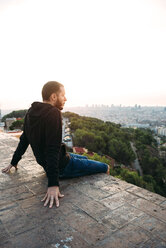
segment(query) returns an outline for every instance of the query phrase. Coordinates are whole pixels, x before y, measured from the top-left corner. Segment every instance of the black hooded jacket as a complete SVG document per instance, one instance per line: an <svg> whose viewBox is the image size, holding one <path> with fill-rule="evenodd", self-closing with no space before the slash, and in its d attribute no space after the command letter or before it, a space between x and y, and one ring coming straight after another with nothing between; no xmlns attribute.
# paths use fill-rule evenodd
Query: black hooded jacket
<svg viewBox="0 0 166 248"><path fill-rule="evenodd" d="M69 156L66 151L64 144L61 144L62 136L62 120L61 113L59 109L49 104L45 103L38 102L34 102L31 106L27 113L25 117L24 124L24 129L22 134L20 138L20 141L16 150L13 156L11 163L15 167L19 161L26 150L29 144L30 144L37 162L42 166L46 172L48 179L48 187L53 186L59 186L59 170L64 168L69 161Z"/></svg>

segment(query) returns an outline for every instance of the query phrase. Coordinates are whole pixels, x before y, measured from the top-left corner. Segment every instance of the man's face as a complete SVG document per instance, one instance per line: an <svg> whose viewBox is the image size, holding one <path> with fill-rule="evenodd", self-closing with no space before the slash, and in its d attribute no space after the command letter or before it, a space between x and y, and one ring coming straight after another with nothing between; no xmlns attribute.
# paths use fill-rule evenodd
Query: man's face
<svg viewBox="0 0 166 248"><path fill-rule="evenodd" d="M66 96L65 95L65 90L63 86L62 87L61 85L60 90L57 94L57 99L54 106L61 110L63 109L64 105L67 100Z"/></svg>

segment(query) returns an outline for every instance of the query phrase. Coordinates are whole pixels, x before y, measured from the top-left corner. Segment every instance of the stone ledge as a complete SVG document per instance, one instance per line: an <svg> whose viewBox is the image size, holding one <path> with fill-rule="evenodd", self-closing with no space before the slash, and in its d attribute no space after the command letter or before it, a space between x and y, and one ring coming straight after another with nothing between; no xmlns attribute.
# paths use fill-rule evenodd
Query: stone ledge
<svg viewBox="0 0 166 248"><path fill-rule="evenodd" d="M45 193L47 188L47 179L43 170L35 161L30 147L23 157L19 164L19 168L17 172L12 172L8 175L0 173L0 247L5 248L54 248L78 248L103 247L107 248L152 247L166 247L166 198L113 177L105 174L99 174L73 179L61 180L60 183L61 192L66 196L60 202L60 207L49 209L43 206L41 200ZM1 151L0 156L0 170L9 163L19 140L1 132L0 134L0 147Z"/></svg>

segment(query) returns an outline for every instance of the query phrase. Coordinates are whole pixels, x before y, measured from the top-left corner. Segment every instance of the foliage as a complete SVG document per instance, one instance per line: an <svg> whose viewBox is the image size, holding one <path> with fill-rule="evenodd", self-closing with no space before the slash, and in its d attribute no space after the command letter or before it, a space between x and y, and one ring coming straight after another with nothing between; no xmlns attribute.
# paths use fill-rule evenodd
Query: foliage
<svg viewBox="0 0 166 248"><path fill-rule="evenodd" d="M151 177L151 183L148 183L148 188L151 185L155 192L160 194L164 196L166 196L166 168L164 162L159 156L159 152L157 146L157 144L150 130L141 130L139 129L134 131L134 138L141 167L143 171L145 179L146 178Z"/></svg>
<svg viewBox="0 0 166 248"><path fill-rule="evenodd" d="M10 130L19 129L23 130L24 119L20 119L22 120L18 120L12 123L11 127L10 125Z"/></svg>
<svg viewBox="0 0 166 248"><path fill-rule="evenodd" d="M124 168L120 168L120 167L113 170L111 170L111 175L112 175L119 178L120 179L127 181L127 182L138 186L144 188L153 192L155 192L156 184L155 180L150 175L148 178L144 178L144 177L138 175L138 172L134 171L129 171L131 170Z"/></svg>
<svg viewBox="0 0 166 248"><path fill-rule="evenodd" d="M100 156L100 155L96 153L95 152L93 156L89 155L86 153L84 153L83 156L85 156L89 159L102 162L103 163L110 164L109 158L108 160L105 156Z"/></svg>
<svg viewBox="0 0 166 248"><path fill-rule="evenodd" d="M118 163L126 165L130 165L135 159L135 155L131 147L131 141L135 145L139 161L143 171L144 176L140 177L137 172L128 170L123 168L113 169L111 170L111 174L136 185L147 189L160 194L166 197L166 162L159 157L159 153L156 140L154 138L152 131L148 129L141 129L123 128L118 124L113 123L109 121L105 122L96 118L87 117L68 112L67 116L70 120L70 127L72 131L74 144L76 146L81 146L85 147L89 150L97 153L101 155L108 155L115 159ZM96 159L100 159L99 157Z"/></svg>
<svg viewBox="0 0 166 248"><path fill-rule="evenodd" d="M14 118L12 117L19 118L24 118L27 111L26 109L24 110L12 111L12 112L8 114L3 116L2 121L3 122L5 122L6 118Z"/></svg>
<svg viewBox="0 0 166 248"><path fill-rule="evenodd" d="M166 147L165 146L161 146L160 149L162 151L166 151Z"/></svg>
<svg viewBox="0 0 166 248"><path fill-rule="evenodd" d="M152 131L149 129L135 129L134 132L134 138L142 144L147 145L152 145L157 146L156 140L154 138L152 134Z"/></svg>
<svg viewBox="0 0 166 248"><path fill-rule="evenodd" d="M73 141L75 146L82 146L87 148L88 150L93 151L99 154L106 154L115 158L118 162L126 164L130 164L135 160L135 155L132 149L129 141L130 133L128 133L122 129L119 124L109 122L105 122L96 118L81 116L76 116L72 113L67 113L69 119L71 123L70 127L73 133Z"/></svg>
<svg viewBox="0 0 166 248"><path fill-rule="evenodd" d="M124 164L131 164L131 162L135 160L135 154L133 152L129 142L128 141L124 142L123 141L119 139L114 138L109 141L109 148L111 157L112 157L116 160Z"/></svg>
<svg viewBox="0 0 166 248"><path fill-rule="evenodd" d="M160 137L161 141L161 145L165 143L166 143L166 136L162 136Z"/></svg>
<svg viewBox="0 0 166 248"><path fill-rule="evenodd" d="M67 111L68 112L63 112L62 115L63 117L68 118L75 117L79 117L79 115L78 114Z"/></svg>

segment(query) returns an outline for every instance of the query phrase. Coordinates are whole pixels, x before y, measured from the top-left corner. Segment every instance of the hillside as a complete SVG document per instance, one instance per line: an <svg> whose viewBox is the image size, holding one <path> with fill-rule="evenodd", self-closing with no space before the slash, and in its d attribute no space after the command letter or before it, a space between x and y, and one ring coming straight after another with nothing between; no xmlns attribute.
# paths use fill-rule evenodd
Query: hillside
<svg viewBox="0 0 166 248"><path fill-rule="evenodd" d="M25 115L27 111L25 108L25 110L21 110L13 111L10 113L3 116L2 121L3 123L6 119L7 118L14 118L12 117L19 118L24 118Z"/></svg>
<svg viewBox="0 0 166 248"><path fill-rule="evenodd" d="M156 141L153 136L153 133L148 129L141 129L123 128L118 124L113 123L109 122L105 122L96 118L87 117L78 115L70 112L65 112L62 116L69 118L71 131L72 131L74 146L81 146L85 147L89 150L97 153L100 155L107 155L115 159L118 163L126 166L128 168L116 168L111 171L111 174L139 186L160 194L166 197L166 162L159 157L159 153ZM131 147L131 142L135 145L140 164L142 168L143 172L143 176L139 176L138 172L131 171L130 168L136 157Z"/></svg>

